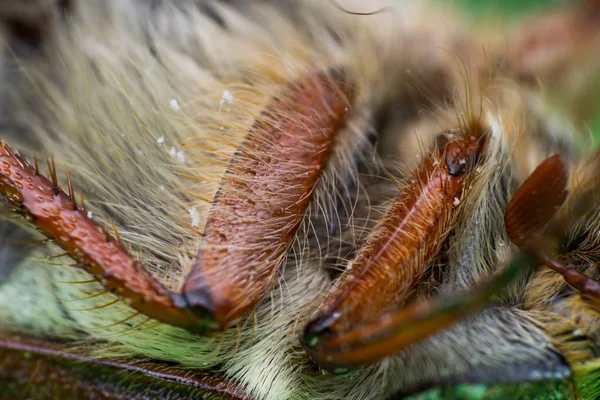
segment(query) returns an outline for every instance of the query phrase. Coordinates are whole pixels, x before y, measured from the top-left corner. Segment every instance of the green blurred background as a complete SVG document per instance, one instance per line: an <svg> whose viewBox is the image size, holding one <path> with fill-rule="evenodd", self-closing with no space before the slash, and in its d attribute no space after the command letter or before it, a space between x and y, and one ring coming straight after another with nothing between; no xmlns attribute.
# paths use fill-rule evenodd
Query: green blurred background
<svg viewBox="0 0 600 400"><path fill-rule="evenodd" d="M559 5L573 5L586 0L439 0L442 2L449 2L464 8L472 17L483 16L488 16L492 15L497 18L510 22L511 19L519 18L519 16L542 11L547 8ZM598 95L595 102L595 113L588 121L584 121L592 135L594 148L600 144L600 77L594 82L590 83L596 86Z"/></svg>
<svg viewBox="0 0 600 400"><path fill-rule="evenodd" d="M489 12L491 10L502 11L503 14L508 15L513 15L529 11L546 7L550 5L570 3L566 0L453 0L473 13Z"/></svg>

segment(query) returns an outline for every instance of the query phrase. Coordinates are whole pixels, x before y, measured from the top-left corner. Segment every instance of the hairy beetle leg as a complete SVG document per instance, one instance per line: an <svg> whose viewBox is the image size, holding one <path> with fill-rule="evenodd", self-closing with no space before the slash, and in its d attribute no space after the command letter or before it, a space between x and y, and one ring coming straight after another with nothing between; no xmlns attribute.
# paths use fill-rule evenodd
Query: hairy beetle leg
<svg viewBox="0 0 600 400"><path fill-rule="evenodd" d="M51 180L40 174L37 164L34 168L4 142L0 140L0 192L14 209L76 261L76 265L91 273L98 281L137 311L159 321L196 331L221 330L237 319L249 313L267 292L304 215L334 143L334 137L344 122L351 90L341 74L334 76L319 72L313 72L292 83L274 98L254 125L241 148L234 157L218 191L204 231L203 242L181 294L170 292L127 252L122 243L100 228L75 201L69 178L69 194L59 188L54 167L50 164Z"/></svg>
<svg viewBox="0 0 600 400"><path fill-rule="evenodd" d="M558 155L553 155L545 160L525 181L518 190L509 204L505 216L505 223L510 239L523 250L529 252L542 264L562 275L566 283L571 286L594 304L600 305L600 282L583 274L576 269L563 264L551 256L543 245L543 232L546 227L565 201L567 193L568 172Z"/></svg>
<svg viewBox="0 0 600 400"><path fill-rule="evenodd" d="M41 174L38 167L32 167L3 141L0 141L0 191L17 213L21 215L41 232L69 254L79 266L94 276L108 289L129 302L132 307L148 316L164 322L192 327L196 322L192 313L177 308L170 293L146 271L142 264L134 259L125 249L121 243L96 224L83 209L79 207L71 196L58 187L55 170L51 166L51 180Z"/></svg>
<svg viewBox="0 0 600 400"><path fill-rule="evenodd" d="M410 306L407 310L391 314L386 313L405 302L413 285L422 275L438 252L456 217L464 198L464 193L474 177L475 169L485 147L485 135L477 129L473 131L447 133L440 136L437 147L410 179L410 183L402 190L390 208L385 218L376 228L365 245L344 272L317 311L317 317L312 319L306 327L302 341L320 365L329 365L312 347L323 337L331 335L341 350L354 340L362 343L371 330L403 329L405 322L431 315L432 325L428 328L423 325L423 336L443 325L436 307L420 303ZM375 360L390 354L404 346L397 340L411 342L409 337L374 332L375 337L384 335L387 339L372 346L382 346L377 352L369 346L358 346L367 353L360 356L351 352L360 363L371 357ZM374 319L383 314L383 320L361 328L362 321ZM392 326L386 329L388 322ZM390 340L395 343L386 344Z"/></svg>
<svg viewBox="0 0 600 400"><path fill-rule="evenodd" d="M352 90L341 73L330 74L308 74L303 79L293 82L270 102L252 128L240 150L233 159L213 203L204 232L204 239L183 289L183 295L190 309L210 315L217 325L224 327L250 312L267 293L302 220L334 145L334 140L345 119Z"/></svg>
<svg viewBox="0 0 600 400"><path fill-rule="evenodd" d="M347 369L369 364L391 355L423 340L442 329L447 328L462 318L472 314L490 304L496 295L523 273L535 267L535 263L524 255L515 260L503 271L489 281L467 292L451 297L443 297L430 301L420 301L412 304L405 308L383 314L370 322L364 323L347 332L335 333L322 332L317 335L305 332L303 344L307 352L318 365L335 373L345 373Z"/></svg>

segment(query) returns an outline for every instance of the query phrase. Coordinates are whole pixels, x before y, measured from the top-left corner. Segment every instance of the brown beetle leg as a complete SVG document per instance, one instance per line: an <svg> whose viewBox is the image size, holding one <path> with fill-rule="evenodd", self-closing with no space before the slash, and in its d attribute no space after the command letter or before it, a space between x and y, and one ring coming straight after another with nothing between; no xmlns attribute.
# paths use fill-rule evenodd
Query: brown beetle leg
<svg viewBox="0 0 600 400"><path fill-rule="evenodd" d="M376 362L419 342L442 329L447 328L462 318L472 314L489 304L498 293L528 269L536 266L531 260L521 257L509 265L506 269L486 283L468 292L452 297L444 297L431 301L421 301L414 303L403 309L386 313L369 322L364 323L349 331L338 333L305 336L303 341L306 351L319 366L337 373L345 373L347 369Z"/></svg>
<svg viewBox="0 0 600 400"><path fill-rule="evenodd" d="M600 282L583 274L573 267L566 266L547 254L541 251L536 254L537 259L544 265L561 274L564 278L565 282L576 290L587 300L598 308L600 308Z"/></svg>
<svg viewBox="0 0 600 400"><path fill-rule="evenodd" d="M4 142L0 140L0 191L14 210L25 218L42 233L64 250L75 260L78 266L86 270L119 296L129 301L132 307L150 317L169 323L191 327L196 323L194 315L184 310L178 309L168 291L146 271L144 267L127 252L121 243L99 227L74 200L72 193L68 194L59 188L53 163L49 163L51 180L40 174L38 166L32 167Z"/></svg>
<svg viewBox="0 0 600 400"><path fill-rule="evenodd" d="M76 266L84 269L137 311L159 321L197 331L221 329L251 311L267 292L303 217L334 143L334 138L345 118L350 90L343 77L334 77L319 72L307 75L285 88L267 107L253 127L240 151L235 155L215 199L204 233L203 243L181 294L171 293L146 271L143 265L129 254L120 241L101 229L75 201L70 180L68 194L59 188L54 163L49 163L51 180L40 174L36 159L35 167L30 165L4 142L0 140L0 192L14 210L65 251L77 262Z"/></svg>
<svg viewBox="0 0 600 400"><path fill-rule="evenodd" d="M320 325L309 325L302 339L307 351L318 364L328 369L349 368L377 361L384 357L399 351L450 325L463 317L473 313L490 302L495 294L499 292L518 276L520 270L533 267L534 263L529 259L515 262L490 282L461 295L448 298L442 298L432 302L423 301L411 304L406 309L382 314L370 322L343 330L335 330L333 315L319 321ZM566 187L568 176L564 165L558 156L552 156L542 163L523 184L514 196L506 210L505 223L509 237L535 259L540 257L531 250L539 243L540 233L556 213L566 198Z"/></svg>
<svg viewBox="0 0 600 400"><path fill-rule="evenodd" d="M219 327L224 327L250 312L268 291L301 222L334 143L334 139L343 122L347 111L350 89L342 76L332 77L320 74L309 76L288 86L281 95L272 100L253 127L241 149L234 157L223 179L221 187L215 198L204 233L204 239L183 290L183 295L190 309L203 315L209 315Z"/></svg>
<svg viewBox="0 0 600 400"><path fill-rule="evenodd" d="M544 160L523 183L514 195L506 208L504 220L507 233L512 242L523 250L529 250L539 246L543 231L561 207L567 196L568 171L558 155L553 155Z"/></svg>
<svg viewBox="0 0 600 400"><path fill-rule="evenodd" d="M541 235L544 228L549 222L553 215L560 209L566 198L567 193L566 189L568 178L568 173L559 156L555 155L545 160L520 187L508 206L505 218L505 223L509 236L513 242L523 250L532 254L541 263L562 275L567 283L594 304L600 305L600 282L583 274L573 267L566 266L551 256L543 246Z"/></svg>
<svg viewBox="0 0 600 400"><path fill-rule="evenodd" d="M461 204L464 200L464 193L469 186L485 144L485 136L480 132L462 132L455 136L442 135L438 147L409 180L409 184L398 195L384 219L374 230L365 245L346 269L317 311L317 317L312 319L305 329L303 342L309 344L322 335L341 334L351 331L365 320L369 320L402 304L410 293L413 284L417 282L438 252L454 221ZM421 313L415 309L416 314Z"/></svg>

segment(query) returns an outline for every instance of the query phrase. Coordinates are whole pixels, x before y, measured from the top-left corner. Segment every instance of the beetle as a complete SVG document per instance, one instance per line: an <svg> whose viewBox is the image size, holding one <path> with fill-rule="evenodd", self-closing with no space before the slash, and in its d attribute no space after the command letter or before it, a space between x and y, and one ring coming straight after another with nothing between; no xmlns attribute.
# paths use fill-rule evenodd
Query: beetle
<svg viewBox="0 0 600 400"><path fill-rule="evenodd" d="M0 297L0 379L7 397L60 398L401 398L429 388L461 384L538 383L539 398L554 392L594 398L597 357L598 248L597 153L585 151L581 122L592 114L599 60L598 2L590 1L557 10L500 38L480 25L467 30L458 16L436 4L383 3L378 12L360 16L356 4L332 2L140 1L95 2L39 2L36 13L13 2L2 6L5 42L2 71L5 75L0 160L0 192L4 200Z"/></svg>

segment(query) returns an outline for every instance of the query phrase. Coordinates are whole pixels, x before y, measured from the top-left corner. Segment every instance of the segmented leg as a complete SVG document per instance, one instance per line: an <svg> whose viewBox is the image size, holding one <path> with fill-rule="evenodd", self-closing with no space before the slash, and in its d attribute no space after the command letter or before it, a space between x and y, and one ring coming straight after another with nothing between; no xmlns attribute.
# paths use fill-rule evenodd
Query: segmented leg
<svg viewBox="0 0 600 400"><path fill-rule="evenodd" d="M137 261L127 252L121 243L99 228L75 202L70 182L68 194L58 187L55 169L51 167L51 181L39 173L39 167L30 165L4 142L0 140L0 192L14 209L73 258L77 266L86 270L134 309L156 320L192 330L220 329L251 311L267 292L302 219L347 111L350 88L341 76L333 77L323 73L312 73L291 84L280 93L265 110L252 128L245 142L232 160L213 205L198 256L184 287L183 295L169 292Z"/></svg>
<svg viewBox="0 0 600 400"><path fill-rule="evenodd" d="M431 302L423 301L412 304L402 310L385 313L370 321L344 331L322 330L318 332L310 331L311 326L305 331L304 344L307 351L315 361L325 368L336 370L370 363L402 350L489 304L497 294L518 276L520 271L535 268L534 258L526 255L532 247L529 243L537 243L536 239L543 228L556 213L565 198L566 171L559 157L551 157L539 166L516 194L506 211L505 219L507 230L511 238L527 245L523 246L527 252L489 282L463 294L448 298L442 298Z"/></svg>
<svg viewBox="0 0 600 400"><path fill-rule="evenodd" d="M438 252L456 217L465 192L475 173L475 168L484 150L486 137L480 132L461 132L457 135L442 135L437 148L415 174L393 203L385 219L377 226L364 247L350 264L317 311L317 316L306 327L302 340L308 352L319 365L328 368L344 368L372 362L393 353L451 323L481 304L483 293L472 294L456 299L457 303L416 303L401 311L387 312L392 308L402 305L415 282L419 279Z"/></svg>
<svg viewBox="0 0 600 400"><path fill-rule="evenodd" d="M475 172L475 166L483 150L485 137L482 133L469 133L451 136L443 135L438 147L409 180L409 184L403 189L390 208L386 217L375 229L362 249L346 269L317 311L317 317L310 322L305 331L304 342L310 344L323 334L334 332L338 333L352 329L365 320L369 320L405 301L413 285L420 278L439 250L454 221L463 198L464 192Z"/></svg>
<svg viewBox="0 0 600 400"><path fill-rule="evenodd" d="M495 296L524 272L536 265L522 256L488 282L468 292L453 297L441 298L431 301L421 301L411 304L405 308L383 314L373 320L341 333L323 333L319 335L305 335L303 344L307 352L318 365L335 373L344 373L350 368L373 363L402 350L455 323L462 318L471 314L490 304Z"/></svg>
<svg viewBox="0 0 600 400"><path fill-rule="evenodd" d="M519 248L534 255L539 262L562 275L566 282L594 304L600 305L600 282L583 274L573 267L565 266L549 254L543 243L543 230L565 201L567 194L568 171L557 154L545 160L524 182L508 205L505 217L505 224L509 237Z"/></svg>
<svg viewBox="0 0 600 400"><path fill-rule="evenodd" d="M350 89L341 77L330 78L322 75L308 77L304 81L295 83L269 105L252 128L241 151L236 154L217 194L204 233L204 241L184 287L184 298L191 309L211 316L219 326L224 326L250 312L267 292L303 217L332 148L335 135L343 123Z"/></svg>
<svg viewBox="0 0 600 400"><path fill-rule="evenodd" d="M51 180L40 174L37 164L33 168L4 142L0 140L0 191L17 213L24 217L42 233L67 252L76 261L75 265L86 270L100 281L106 287L128 302L134 309L163 322L184 326L191 328L197 324L195 316L184 308L178 307L172 295L146 271L144 267L129 254L121 243L99 227L87 214L86 210L77 205L72 192L66 193L58 187L55 169L51 166Z"/></svg>

